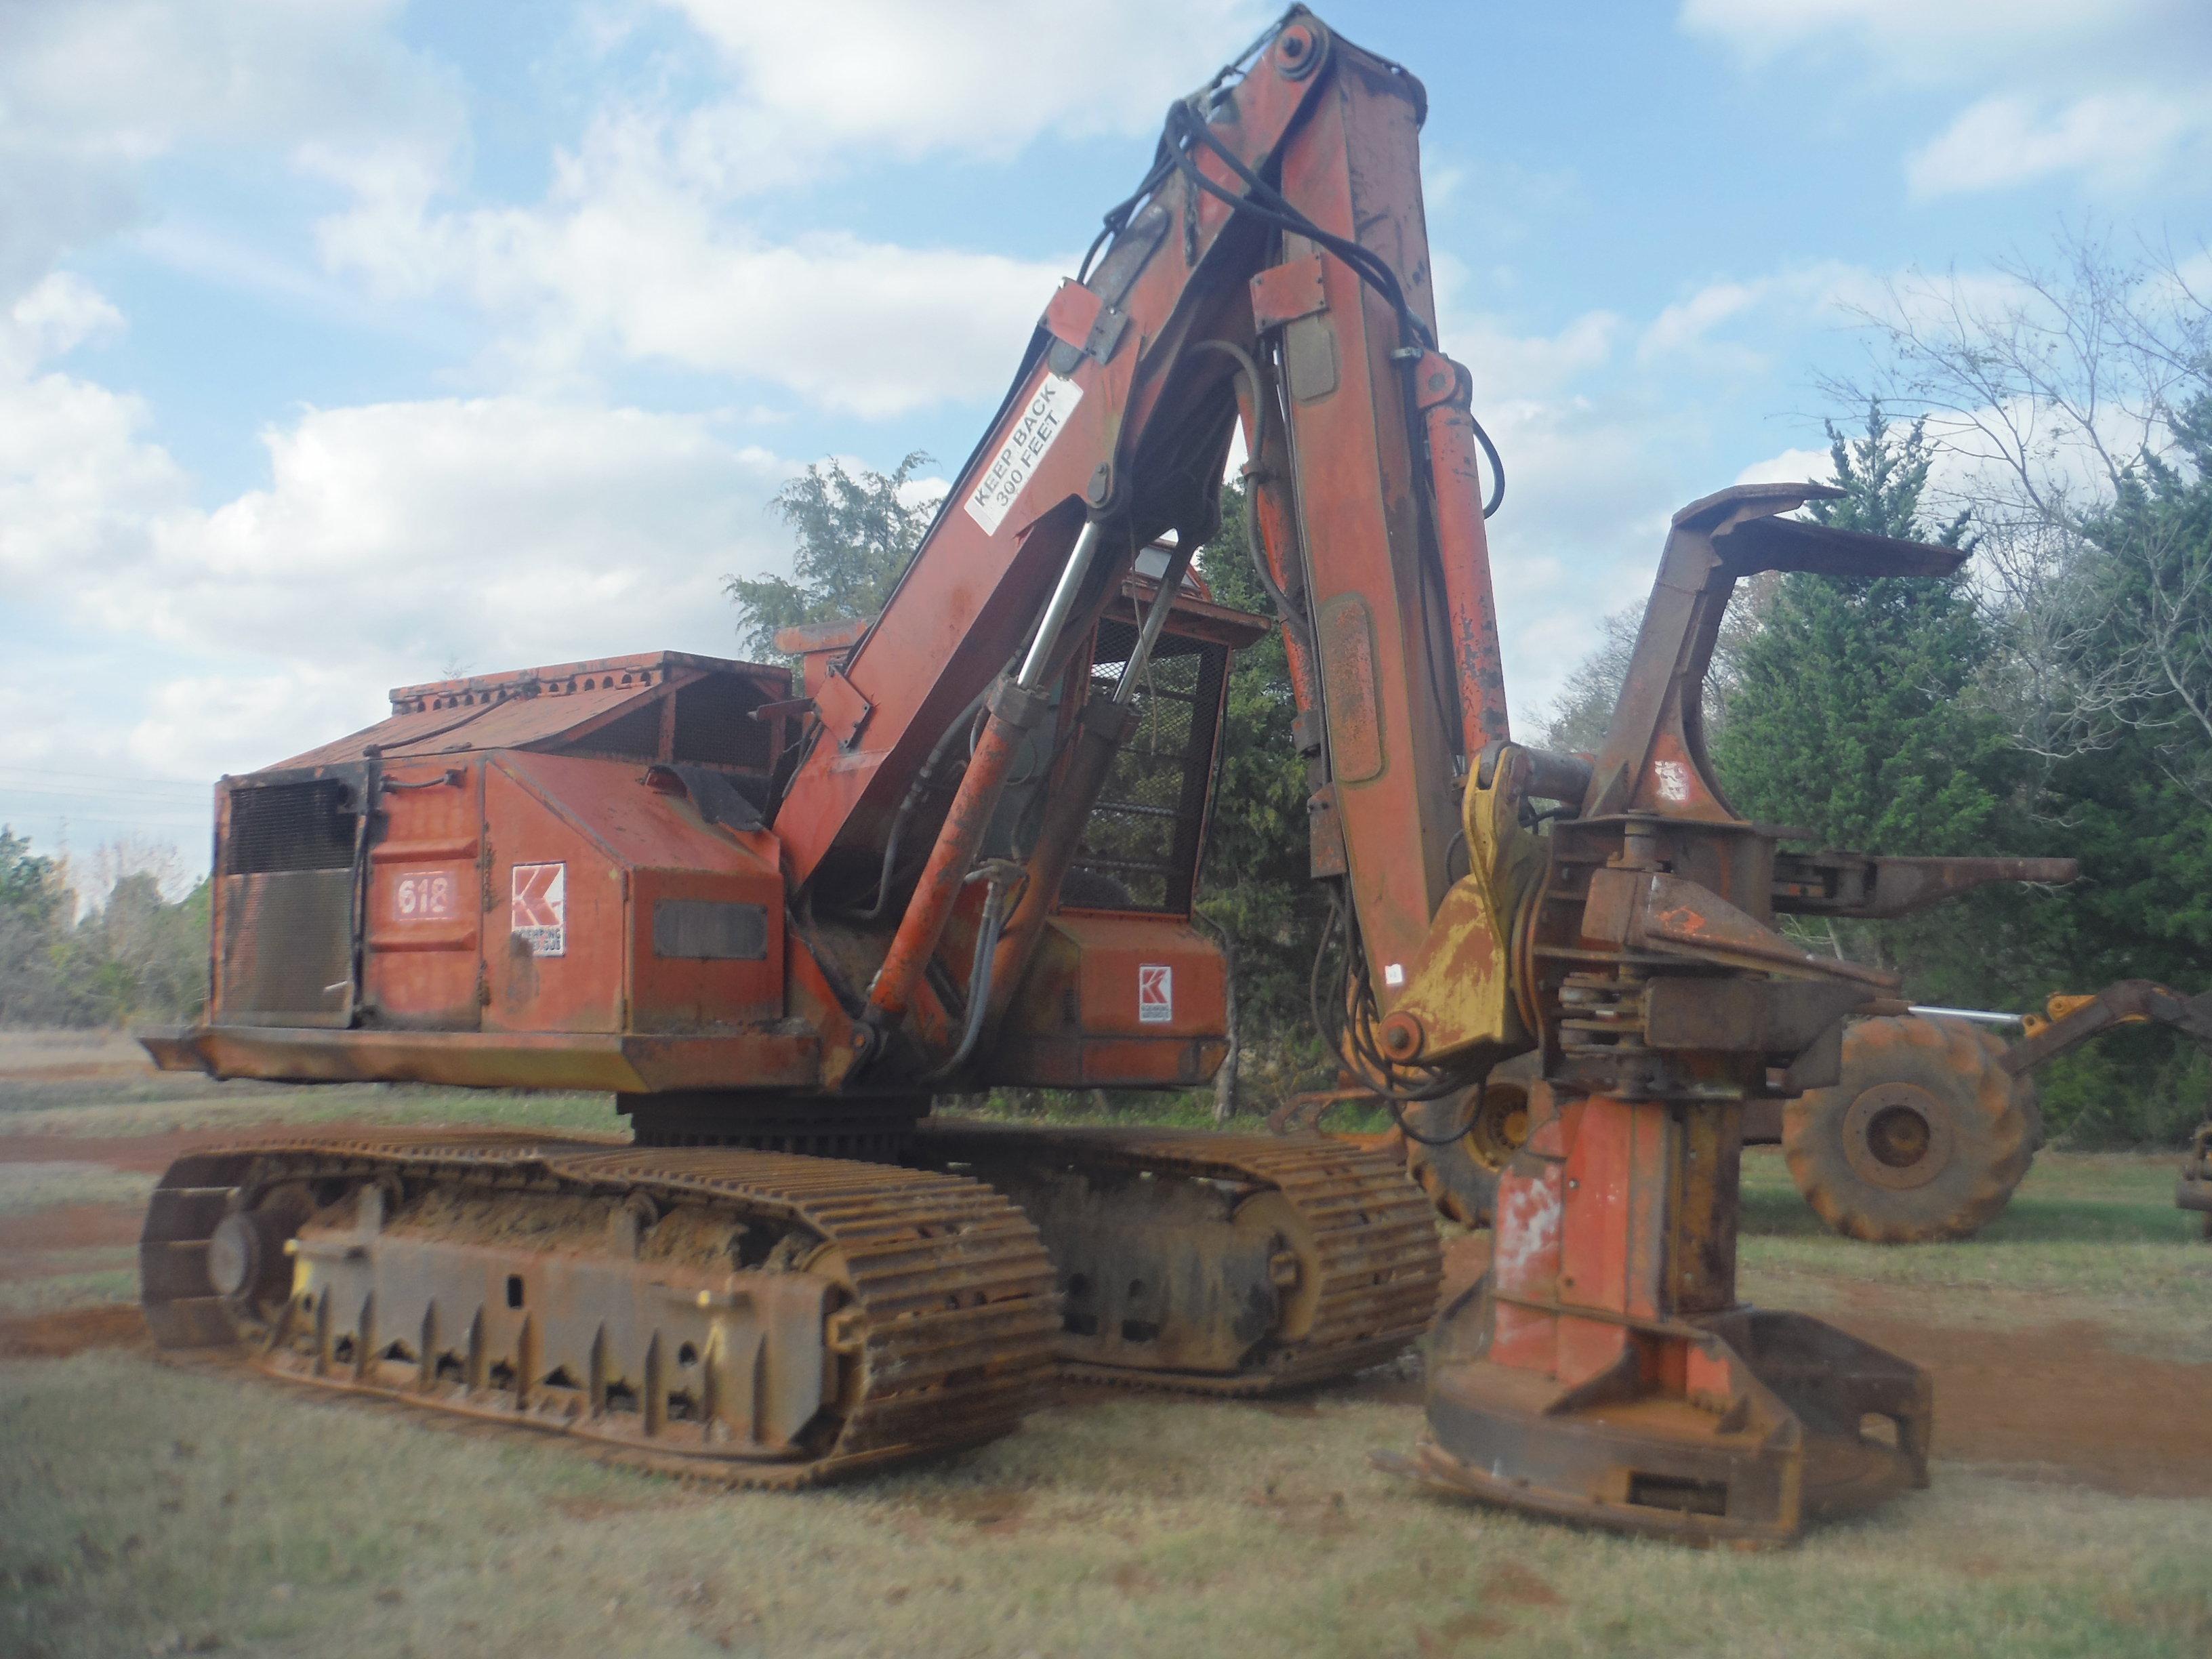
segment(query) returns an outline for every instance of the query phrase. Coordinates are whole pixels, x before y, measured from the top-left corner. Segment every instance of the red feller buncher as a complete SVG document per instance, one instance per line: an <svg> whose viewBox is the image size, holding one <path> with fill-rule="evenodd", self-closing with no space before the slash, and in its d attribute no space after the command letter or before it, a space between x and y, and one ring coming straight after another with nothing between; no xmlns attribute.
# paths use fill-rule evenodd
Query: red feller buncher
<svg viewBox="0 0 2212 1659"><path fill-rule="evenodd" d="M1250 625L1185 593L1188 554L1214 532L1232 435L1249 454L1254 557L1285 631L1312 783L1312 862L1337 917L1322 1010L1348 1068L1400 1106L1467 1097L1500 1060L1534 1054L1526 1144L1502 1177L1493 1271L1439 1330L1418 1475L1499 1504L1700 1539L1787 1540L1807 1516L1924 1481L1929 1395L1916 1368L1805 1317L1741 1306L1734 1292L1737 1153L1747 1104L1832 1079L1846 1018L1898 1005L1883 975L1799 951L1773 915L1894 915L1988 880L2064 879L2070 866L1788 850L1786 832L1740 820L1713 786L1700 742L1699 686L1733 583L1767 568L1857 575L1948 573L1963 556L1789 519L1816 485L1731 488L1676 514L1613 731L1594 766L1510 741L1485 535L1484 457L1467 370L1439 350L1419 182L1420 82L1295 9L1215 80L1173 107L1151 168L1046 308L1003 403L879 617L808 652L803 685L769 667L660 653L408 689L381 726L219 787L213 999L204 1024L149 1040L161 1061L230 1076L609 1090L629 1136L417 1130L267 1136L181 1158L155 1194L141 1255L148 1319L164 1346L224 1351L275 1376L583 1437L650 1463L789 1485L1006 1433L1059 1371L1214 1393L1252 1393L1344 1374L1398 1351L1431 1320L1440 1271L1430 1207L1389 1158L1322 1139L981 1127L932 1117L933 1096L995 1085L1190 1088L1224 1054L1222 955L1189 921L1229 651Z"/></svg>

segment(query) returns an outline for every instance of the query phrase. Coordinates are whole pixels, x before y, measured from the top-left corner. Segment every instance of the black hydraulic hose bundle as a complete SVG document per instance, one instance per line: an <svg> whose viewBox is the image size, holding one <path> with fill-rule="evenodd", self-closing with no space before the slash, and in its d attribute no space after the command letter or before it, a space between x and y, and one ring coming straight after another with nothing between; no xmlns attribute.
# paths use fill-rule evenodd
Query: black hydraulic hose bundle
<svg viewBox="0 0 2212 1659"><path fill-rule="evenodd" d="M1470 1075L1431 1066L1401 1065L1384 1055L1374 1034L1376 1009L1356 928L1349 924L1340 892L1331 884L1329 916L1317 945L1309 981L1310 1007L1316 1028L1349 1073L1382 1101L1395 1126L1407 1140L1426 1146L1447 1146L1464 1138L1480 1110L1489 1069ZM1471 1088L1474 1097L1461 1123L1442 1136L1425 1135L1410 1123L1404 1108L1440 1099ZM1334 1000L1342 1015L1337 1021L1326 1017L1322 986L1330 945L1340 939L1345 961L1335 981Z"/></svg>
<svg viewBox="0 0 2212 1659"><path fill-rule="evenodd" d="M1385 299L1398 319L1402 345L1418 350L1435 349L1433 333L1412 308L1395 273L1379 256L1358 244L1322 229L1252 170L1218 139L1206 119L1186 101L1172 106L1169 118L1169 136L1181 141L1173 145L1173 161L1191 185L1224 202L1232 209L1311 240L1336 256ZM1502 460L1485 428L1469 414L1474 433L1492 467L1493 487L1482 514L1486 519L1495 514L1502 503L1506 482ZM1209 179L1197 165L1193 147L1200 143L1224 162L1247 187L1242 197Z"/></svg>

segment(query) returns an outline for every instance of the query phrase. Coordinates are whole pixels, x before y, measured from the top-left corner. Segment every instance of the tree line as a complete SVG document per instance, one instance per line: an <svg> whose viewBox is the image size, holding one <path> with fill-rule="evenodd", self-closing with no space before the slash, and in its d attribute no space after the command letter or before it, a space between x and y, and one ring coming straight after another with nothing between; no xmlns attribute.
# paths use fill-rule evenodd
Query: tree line
<svg viewBox="0 0 2212 1659"><path fill-rule="evenodd" d="M103 848L86 865L33 854L27 839L0 825L0 1026L107 1026L194 1018L205 1004L208 977L210 887L204 878L173 901L164 890L179 887L171 856L125 842Z"/></svg>

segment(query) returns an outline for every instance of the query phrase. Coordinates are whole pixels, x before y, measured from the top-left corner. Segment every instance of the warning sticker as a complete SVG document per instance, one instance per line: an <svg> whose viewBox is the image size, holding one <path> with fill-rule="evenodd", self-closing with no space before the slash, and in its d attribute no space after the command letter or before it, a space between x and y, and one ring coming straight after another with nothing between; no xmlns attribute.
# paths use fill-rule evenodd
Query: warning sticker
<svg viewBox="0 0 2212 1659"><path fill-rule="evenodd" d="M400 923L443 921L454 918L459 884L454 875L449 871L402 872L393 878L390 908L392 920Z"/></svg>
<svg viewBox="0 0 2212 1659"><path fill-rule="evenodd" d="M1141 964L1138 970L1138 1009L1139 1024L1171 1023L1174 1016L1173 1000L1172 967L1165 964Z"/></svg>
<svg viewBox="0 0 2212 1659"><path fill-rule="evenodd" d="M565 863L517 865L512 872L510 922L511 934L532 956L560 957L565 954Z"/></svg>
<svg viewBox="0 0 2212 1659"><path fill-rule="evenodd" d="M994 533L1061 431L1084 394L1077 382L1048 373L1020 415L1017 423L963 504L967 512L987 532Z"/></svg>

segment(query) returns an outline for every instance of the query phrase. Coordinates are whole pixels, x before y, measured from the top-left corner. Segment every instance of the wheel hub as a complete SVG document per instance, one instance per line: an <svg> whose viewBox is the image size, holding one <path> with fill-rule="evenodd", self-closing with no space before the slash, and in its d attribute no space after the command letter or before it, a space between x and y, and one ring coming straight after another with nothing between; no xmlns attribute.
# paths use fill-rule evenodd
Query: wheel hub
<svg viewBox="0 0 2212 1659"><path fill-rule="evenodd" d="M1492 1083L1482 1088L1464 1139L1468 1152L1483 1167L1494 1172L1501 1169L1527 1140L1528 1131L1528 1097L1525 1089L1514 1083Z"/></svg>
<svg viewBox="0 0 2212 1659"><path fill-rule="evenodd" d="M1856 1098L1846 1114L1843 1127L1844 1152L1855 1173L1870 1183L1894 1191L1920 1188L1936 1177L1951 1160L1953 1135L1948 1119L1936 1098L1928 1091L1911 1083L1893 1082L1869 1088Z"/></svg>

